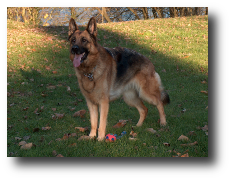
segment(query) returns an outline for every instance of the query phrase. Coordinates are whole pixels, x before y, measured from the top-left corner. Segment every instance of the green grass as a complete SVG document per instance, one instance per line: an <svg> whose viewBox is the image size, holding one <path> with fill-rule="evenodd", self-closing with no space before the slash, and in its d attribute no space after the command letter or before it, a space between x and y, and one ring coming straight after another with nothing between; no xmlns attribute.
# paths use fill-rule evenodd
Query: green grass
<svg viewBox="0 0 231 180"><path fill-rule="evenodd" d="M26 157L53 157L53 150L66 157L167 157L177 156L176 152L183 154L187 153L191 157L208 157L208 137L205 132L198 128L208 124L208 96L200 91L208 91L208 83L200 83L203 81L208 82L208 16L201 16L197 17L175 18L103 24L98 25L98 35L99 43L106 47L112 47L121 46L133 49L147 56L153 63L162 80L163 84L170 95L171 103L165 107L166 118L168 123L166 128L162 129L157 122L159 118L157 109L146 103L149 110L148 115L142 127L133 129L137 134L137 141L129 141L129 133L140 117L136 109L128 107L121 99L110 103L107 128L107 133L119 134L123 131L127 131L127 135L113 143L99 142L95 140L81 141L76 140L81 136L90 132L80 132L74 127L90 127L89 114L85 100L79 89L72 65L69 59L69 44L67 40L68 27L42 28L25 27L22 23L7 20L7 130L7 156ZM22 138L26 136L31 136L26 142L35 144L30 150L22 150L18 144L21 140L15 140L15 136ZM115 129L111 127L121 119L132 119L123 128ZM73 117L74 112L83 109L87 110L84 118ZM71 137L66 140L56 141L57 138L61 138L68 133L76 133L77 137ZM62 119L52 119L53 113L66 113ZM176 139L183 134L189 138L188 142L182 142ZM145 131L146 127L156 129L158 135ZM197 145L184 147L179 144L190 143L197 141ZM43 131L42 127L50 126L51 130ZM33 132L34 128L40 128L38 132ZM55 85L55 89L49 89L51 85ZM72 91L66 91L69 85ZM189 131L194 131L194 135L190 135ZM164 146L165 141L171 146ZM38 108L37 114L33 112ZM76 108L72 112L70 108ZM56 107L56 111L51 110Z"/></svg>

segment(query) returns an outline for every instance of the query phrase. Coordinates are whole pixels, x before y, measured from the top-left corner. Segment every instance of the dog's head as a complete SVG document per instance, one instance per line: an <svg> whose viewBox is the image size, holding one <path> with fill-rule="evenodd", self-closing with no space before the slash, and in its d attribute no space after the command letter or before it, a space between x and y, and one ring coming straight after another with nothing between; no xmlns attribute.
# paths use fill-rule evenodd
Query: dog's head
<svg viewBox="0 0 231 180"><path fill-rule="evenodd" d="M94 17L92 17L89 21L87 27L84 31L80 31L74 19L72 18L70 19L69 26L69 30L68 34L70 43L70 58L73 62L74 67L79 67L82 63L89 64L90 62L98 52L97 47L97 38L96 40L97 32L97 26L96 21Z"/></svg>

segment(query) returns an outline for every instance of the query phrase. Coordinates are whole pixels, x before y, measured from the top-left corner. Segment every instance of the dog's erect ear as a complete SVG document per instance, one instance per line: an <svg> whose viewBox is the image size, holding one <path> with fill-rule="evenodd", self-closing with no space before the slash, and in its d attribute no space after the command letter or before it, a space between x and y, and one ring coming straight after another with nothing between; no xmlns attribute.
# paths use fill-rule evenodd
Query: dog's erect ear
<svg viewBox="0 0 231 180"><path fill-rule="evenodd" d="M74 19L72 18L71 17L69 24L69 26L68 37L69 35L68 40L69 40L72 34L77 30L78 30L78 27Z"/></svg>
<svg viewBox="0 0 231 180"><path fill-rule="evenodd" d="M97 34L97 25L96 21L94 17L92 17L89 21L86 29L90 34L95 36L96 38Z"/></svg>

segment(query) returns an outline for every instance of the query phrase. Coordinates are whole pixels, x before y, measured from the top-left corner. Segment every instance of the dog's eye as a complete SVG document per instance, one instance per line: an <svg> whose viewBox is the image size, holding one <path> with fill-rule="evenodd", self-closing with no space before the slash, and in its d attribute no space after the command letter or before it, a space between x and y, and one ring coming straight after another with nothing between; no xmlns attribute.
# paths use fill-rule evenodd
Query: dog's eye
<svg viewBox="0 0 231 180"><path fill-rule="evenodd" d="M82 38L82 42L86 42L88 41L84 38Z"/></svg>
<svg viewBox="0 0 231 180"><path fill-rule="evenodd" d="M72 43L76 43L74 42L76 41L74 37L71 41Z"/></svg>

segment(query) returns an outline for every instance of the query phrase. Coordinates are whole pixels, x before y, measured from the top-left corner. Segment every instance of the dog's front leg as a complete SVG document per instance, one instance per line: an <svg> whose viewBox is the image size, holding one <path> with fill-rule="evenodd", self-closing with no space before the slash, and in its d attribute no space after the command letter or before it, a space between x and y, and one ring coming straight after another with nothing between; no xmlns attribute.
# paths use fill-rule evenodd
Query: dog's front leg
<svg viewBox="0 0 231 180"><path fill-rule="evenodd" d="M106 98L102 100L100 104L100 123L98 131L98 141L100 141L104 140L106 131L107 118L109 107L109 99L106 99Z"/></svg>
<svg viewBox="0 0 231 180"><path fill-rule="evenodd" d="M91 101L87 100L87 103L90 114L91 130L90 134L88 135L93 138L94 137L96 136L98 123L98 106L92 103Z"/></svg>

